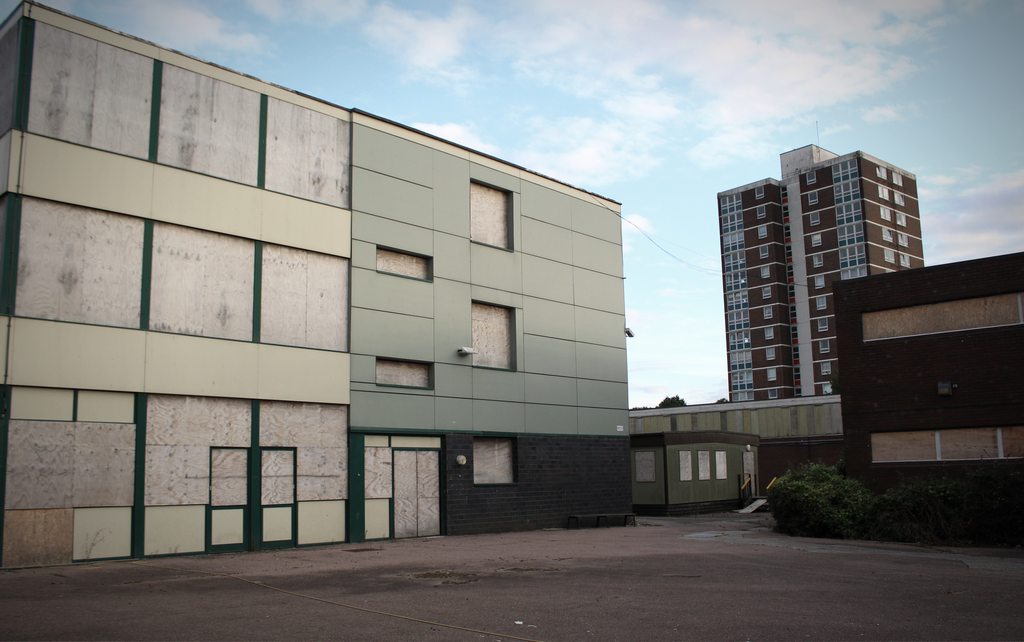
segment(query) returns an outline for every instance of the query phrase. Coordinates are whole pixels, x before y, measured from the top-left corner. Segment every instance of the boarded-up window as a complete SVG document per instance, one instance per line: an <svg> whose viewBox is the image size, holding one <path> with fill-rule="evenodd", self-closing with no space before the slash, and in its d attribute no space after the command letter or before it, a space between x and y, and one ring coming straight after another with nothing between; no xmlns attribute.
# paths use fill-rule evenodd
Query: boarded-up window
<svg viewBox="0 0 1024 642"><path fill-rule="evenodd" d="M267 244L262 248L261 315L260 341L270 343L342 351L347 349L348 323L348 259L297 249Z"/></svg>
<svg viewBox="0 0 1024 642"><path fill-rule="evenodd" d="M266 187L272 190L340 207L349 207L349 123L330 116L270 97L268 101L266 146Z"/></svg>
<svg viewBox="0 0 1024 642"><path fill-rule="evenodd" d="M274 505L293 504L295 500L295 450L262 450L261 485L261 504L266 505Z"/></svg>
<svg viewBox="0 0 1024 642"><path fill-rule="evenodd" d="M474 438L473 445L473 460L474 484L510 484L514 482L514 465L513 440L509 438Z"/></svg>
<svg viewBox="0 0 1024 642"><path fill-rule="evenodd" d="M512 310L508 308L473 302L472 307L472 325L473 347L478 352L474 356L473 365L509 369L514 369L513 322Z"/></svg>
<svg viewBox="0 0 1024 642"><path fill-rule="evenodd" d="M378 247L376 251L376 269L380 272L390 273L417 279L427 280L431 278L430 260L424 257Z"/></svg>
<svg viewBox="0 0 1024 642"><path fill-rule="evenodd" d="M210 464L210 505L215 506L222 506L243 505L247 504L248 461L248 451L244 449L230 448L212 448Z"/></svg>
<svg viewBox="0 0 1024 642"><path fill-rule="evenodd" d="M634 451L633 455L634 463L634 481L641 483L655 482L656 478L655 453L652 451Z"/></svg>
<svg viewBox="0 0 1024 642"><path fill-rule="evenodd" d="M185 334L250 341L253 333L252 323L254 270L254 245L252 241L205 231L158 223L154 227L150 329Z"/></svg>
<svg viewBox="0 0 1024 642"><path fill-rule="evenodd" d="M880 339L957 331L1016 324L1021 323L1020 302L1021 294L1007 294L995 296L976 298L866 313L862 315L863 334L864 340Z"/></svg>
<svg viewBox="0 0 1024 642"><path fill-rule="evenodd" d="M423 388L429 388L431 384L430 371L430 364L424 363L383 359L376 359L376 384L381 385L390 385Z"/></svg>
<svg viewBox="0 0 1024 642"><path fill-rule="evenodd" d="M28 198L23 201L16 307L18 315L23 316L125 327L138 328L140 316L143 220L59 203Z"/></svg>
<svg viewBox="0 0 1024 642"><path fill-rule="evenodd" d="M37 21L32 62L31 92L28 127L30 131L71 142L141 158L148 155L153 63L149 58L38 22Z"/></svg>
<svg viewBox="0 0 1024 642"><path fill-rule="evenodd" d="M710 471L710 451L698 451L698 480L710 480L711 476Z"/></svg>
<svg viewBox="0 0 1024 642"><path fill-rule="evenodd" d="M692 481L693 477L692 464L692 454L690 450L685 450L678 453L680 476L680 481Z"/></svg>
<svg viewBox="0 0 1024 642"><path fill-rule="evenodd" d="M908 431L906 432L890 432L872 433L871 438L872 462L900 461L932 461L937 459L935 443L934 431Z"/></svg>
<svg viewBox="0 0 1024 642"><path fill-rule="evenodd" d="M939 431L939 438L941 459L946 460L969 459L990 459L998 457L998 446L996 428L974 428L972 429L963 429L943 430Z"/></svg>
<svg viewBox="0 0 1024 642"><path fill-rule="evenodd" d="M1024 427L1007 427L1001 429L1003 452L1003 456L1009 458L1015 458L1024 457Z"/></svg>
<svg viewBox="0 0 1024 642"><path fill-rule="evenodd" d="M509 208L510 194L504 191L476 183L470 183L471 239L477 242L504 248L510 248L509 235Z"/></svg>
<svg viewBox="0 0 1024 642"><path fill-rule="evenodd" d="M158 148L158 162L250 185L256 185L259 141L260 95L256 92L170 65L163 65Z"/></svg>
<svg viewBox="0 0 1024 642"><path fill-rule="evenodd" d="M715 451L715 478L720 480L727 478L727 455L726 451Z"/></svg>

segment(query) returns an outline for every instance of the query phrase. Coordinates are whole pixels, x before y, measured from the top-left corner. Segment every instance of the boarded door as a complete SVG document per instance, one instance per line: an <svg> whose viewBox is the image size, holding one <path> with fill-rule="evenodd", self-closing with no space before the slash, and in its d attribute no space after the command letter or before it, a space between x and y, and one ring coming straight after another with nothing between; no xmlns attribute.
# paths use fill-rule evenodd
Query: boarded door
<svg viewBox="0 0 1024 642"><path fill-rule="evenodd" d="M440 534L439 467L438 451L394 450L394 534L395 538L420 537Z"/></svg>

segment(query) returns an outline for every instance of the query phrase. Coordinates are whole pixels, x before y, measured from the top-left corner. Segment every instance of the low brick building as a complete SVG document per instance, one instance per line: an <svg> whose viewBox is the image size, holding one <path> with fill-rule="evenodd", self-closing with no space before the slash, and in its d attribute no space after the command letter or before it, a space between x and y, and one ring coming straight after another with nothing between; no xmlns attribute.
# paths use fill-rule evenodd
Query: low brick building
<svg viewBox="0 0 1024 642"><path fill-rule="evenodd" d="M1024 252L839 282L835 285L839 356L845 368L840 382L847 472L879 490L907 478L939 474L955 474L979 465L1024 468L1024 270Z"/></svg>

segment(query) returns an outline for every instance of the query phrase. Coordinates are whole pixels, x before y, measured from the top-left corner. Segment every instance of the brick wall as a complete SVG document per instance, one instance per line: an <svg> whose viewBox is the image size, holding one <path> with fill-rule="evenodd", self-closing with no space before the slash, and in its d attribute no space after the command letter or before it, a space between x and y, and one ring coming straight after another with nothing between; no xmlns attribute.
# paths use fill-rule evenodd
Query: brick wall
<svg viewBox="0 0 1024 642"><path fill-rule="evenodd" d="M476 486L473 481L473 436L452 433L445 438L447 482L446 509L448 534L455 535L559 527L566 527L568 514L605 512L624 513L632 511L629 456L629 439L624 437L574 436L548 436L527 435L514 437L517 462L516 482L510 485ZM468 465L457 466L457 455L465 455Z"/></svg>

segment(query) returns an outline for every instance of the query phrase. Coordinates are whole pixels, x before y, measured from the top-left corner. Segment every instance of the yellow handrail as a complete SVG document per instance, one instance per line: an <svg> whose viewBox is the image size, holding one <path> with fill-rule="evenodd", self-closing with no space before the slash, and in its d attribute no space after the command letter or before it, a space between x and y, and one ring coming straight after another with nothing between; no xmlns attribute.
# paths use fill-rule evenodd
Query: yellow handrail
<svg viewBox="0 0 1024 642"><path fill-rule="evenodd" d="M768 484L766 488L766 490L769 490L774 483L778 478L779 477L773 477L771 481Z"/></svg>

